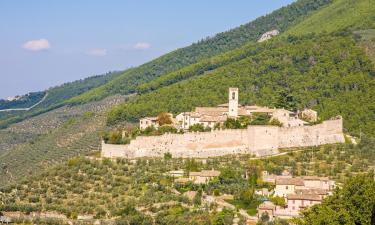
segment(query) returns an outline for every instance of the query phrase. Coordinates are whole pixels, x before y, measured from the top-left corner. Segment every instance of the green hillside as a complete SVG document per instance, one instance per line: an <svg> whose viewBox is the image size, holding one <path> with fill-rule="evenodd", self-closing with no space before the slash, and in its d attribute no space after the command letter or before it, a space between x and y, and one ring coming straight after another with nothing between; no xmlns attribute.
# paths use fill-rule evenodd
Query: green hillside
<svg viewBox="0 0 375 225"><path fill-rule="evenodd" d="M0 110L8 109L23 108L27 108L32 106L38 102L44 97L45 93L46 92L31 92L33 93L29 93L23 96L19 96L19 98L17 99L11 100L11 101L0 99Z"/></svg>
<svg viewBox="0 0 375 225"><path fill-rule="evenodd" d="M9 182L17 180L30 174L38 173L38 171L49 166L66 160L74 156L98 150L100 143L100 133L105 127L105 114L107 109L124 101L125 97L116 96L109 97L101 101L72 107L65 106L34 117L27 119L20 123L15 124L6 129L0 130L0 175L1 179L0 186L4 185Z"/></svg>
<svg viewBox="0 0 375 225"><path fill-rule="evenodd" d="M353 30L360 30L364 29L375 28L375 0L334 0L333 3L316 12L311 16L300 23L296 26L288 30L287 34L303 34L315 32L315 33L328 32L328 33L346 29Z"/></svg>
<svg viewBox="0 0 375 225"><path fill-rule="evenodd" d="M36 107L29 111L0 112L0 129L9 126L9 125L40 114L44 113L56 108L63 106L65 103L65 101L75 96L79 95L104 84L108 82L113 79L121 73L118 72L110 72L106 74L94 76L72 82L66 83L65 84L50 88L44 92L39 92L42 96L37 99L38 100L42 98L47 91L48 95L44 101ZM29 106L33 104L27 102ZM36 100L31 102L37 102ZM0 103L0 109L1 107L1 101Z"/></svg>
<svg viewBox="0 0 375 225"><path fill-rule="evenodd" d="M373 65L362 51L349 36L310 36L299 38L295 37L284 40L276 40L262 44L263 50L254 55L221 67L206 75L179 82L174 84L140 96L129 103L114 108L108 118L108 124L114 124L125 120L136 121L139 117L154 115L162 111L169 111L175 113L191 110L194 106L214 105L226 102L226 95L228 87L235 86L240 88L240 100L242 104L256 104L272 106L283 106L301 109L305 107L311 107L318 110L323 120L339 114L344 117L345 127L350 133L358 133L360 128L366 133L374 134L375 123L374 116L375 100L375 86ZM254 50L257 46L249 46L248 51ZM291 97L280 98L285 94Z"/></svg>
<svg viewBox="0 0 375 225"><path fill-rule="evenodd" d="M126 71L120 76L106 84L100 87L76 97L67 102L74 104L100 99L106 96L117 93L122 94L127 94L136 92L139 85L145 84L162 75L167 74L204 59L239 47L249 42L258 40L263 33L273 29L277 29L283 32L293 25L302 20L305 16L310 14L314 11L332 2L331 0L299 0L299 1L275 11L269 15L263 16L249 23L223 33L218 34L212 38L205 39L187 47L179 49L138 67Z"/></svg>

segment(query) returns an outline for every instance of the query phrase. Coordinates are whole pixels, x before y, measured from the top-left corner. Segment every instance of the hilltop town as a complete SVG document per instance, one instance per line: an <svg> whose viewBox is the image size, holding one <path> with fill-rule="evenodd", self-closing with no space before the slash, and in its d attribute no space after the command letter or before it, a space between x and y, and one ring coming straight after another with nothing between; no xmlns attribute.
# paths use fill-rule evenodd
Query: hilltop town
<svg viewBox="0 0 375 225"><path fill-rule="evenodd" d="M295 112L284 109L272 108L254 105L250 106L243 106L239 104L239 88L229 88L228 97L228 103L221 104L216 107L198 107L192 112L182 112L175 117L170 113L163 113L163 118L157 117L147 117L139 120L139 131L158 130L175 130L174 134L167 132L161 135L153 136L138 136L130 140L127 144L119 145L102 142L102 156L111 158L120 157L127 158L150 157L162 157L166 154L170 154L174 157L193 158L201 158L214 157L233 154L251 154L257 156L264 156L277 154L279 149L314 146L326 144L341 143L345 142L343 131L342 119L340 116L326 121L318 121L318 113L310 108ZM234 126L228 129L224 126L234 122ZM236 129L236 122L241 129ZM195 129L202 132L194 132Z"/></svg>

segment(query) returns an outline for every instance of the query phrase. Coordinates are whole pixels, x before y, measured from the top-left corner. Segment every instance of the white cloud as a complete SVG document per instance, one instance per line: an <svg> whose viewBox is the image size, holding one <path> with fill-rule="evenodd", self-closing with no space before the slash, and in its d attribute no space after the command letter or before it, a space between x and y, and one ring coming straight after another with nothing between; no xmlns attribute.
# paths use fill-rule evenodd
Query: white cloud
<svg viewBox="0 0 375 225"><path fill-rule="evenodd" d="M105 49L92 49L86 53L93 56L103 56L107 55L107 50Z"/></svg>
<svg viewBox="0 0 375 225"><path fill-rule="evenodd" d="M132 47L135 49L139 50L143 50L151 48L151 44L146 42L140 42L136 44Z"/></svg>
<svg viewBox="0 0 375 225"><path fill-rule="evenodd" d="M48 40L44 39L41 39L37 40L32 40L25 43L24 43L22 47L25 49L32 51L37 51L46 50L50 48L51 48L51 46Z"/></svg>

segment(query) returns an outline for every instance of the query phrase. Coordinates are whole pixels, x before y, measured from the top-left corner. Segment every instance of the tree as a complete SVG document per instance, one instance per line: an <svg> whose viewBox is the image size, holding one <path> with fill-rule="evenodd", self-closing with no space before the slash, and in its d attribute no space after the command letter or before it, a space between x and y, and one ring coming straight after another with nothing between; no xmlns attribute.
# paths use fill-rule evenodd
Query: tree
<svg viewBox="0 0 375 225"><path fill-rule="evenodd" d="M165 160L169 160L172 159L172 154L169 152L165 153L164 154L164 158Z"/></svg>
<svg viewBox="0 0 375 225"><path fill-rule="evenodd" d="M254 199L254 189L252 188L246 188L242 190L241 190L240 194L239 199L244 202L244 203L249 205L250 204L251 204Z"/></svg>
<svg viewBox="0 0 375 225"><path fill-rule="evenodd" d="M271 197L270 200L272 202L276 205L279 206L284 206L286 205L285 198L277 196L273 196L275 197Z"/></svg>
<svg viewBox="0 0 375 225"><path fill-rule="evenodd" d="M191 126L190 125L189 130L191 132L204 132L205 130L204 126L201 124L195 124Z"/></svg>
<svg viewBox="0 0 375 225"><path fill-rule="evenodd" d="M162 112L158 115L157 119L160 126L167 125L169 125L173 123L171 116L172 115L166 112Z"/></svg>

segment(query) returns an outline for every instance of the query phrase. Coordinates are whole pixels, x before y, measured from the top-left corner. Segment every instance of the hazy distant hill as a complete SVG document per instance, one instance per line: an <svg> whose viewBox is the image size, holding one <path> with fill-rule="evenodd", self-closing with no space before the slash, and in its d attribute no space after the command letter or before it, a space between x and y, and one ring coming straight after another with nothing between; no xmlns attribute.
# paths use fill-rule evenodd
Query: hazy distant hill
<svg viewBox="0 0 375 225"><path fill-rule="evenodd" d="M102 75L93 76L88 78L67 83L59 86L53 87L43 92L34 93L28 97L18 99L20 100L9 102L0 102L0 109L11 108L23 108L30 107L41 99L48 92L48 96L41 103L31 110L26 112L24 111L0 112L0 128L3 128L12 124L23 120L30 117L35 116L48 111L65 105L65 101L73 97L81 94L99 86L104 84L113 79L121 73L118 72L112 72Z"/></svg>

